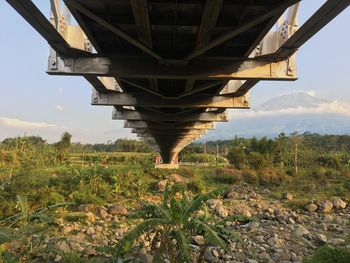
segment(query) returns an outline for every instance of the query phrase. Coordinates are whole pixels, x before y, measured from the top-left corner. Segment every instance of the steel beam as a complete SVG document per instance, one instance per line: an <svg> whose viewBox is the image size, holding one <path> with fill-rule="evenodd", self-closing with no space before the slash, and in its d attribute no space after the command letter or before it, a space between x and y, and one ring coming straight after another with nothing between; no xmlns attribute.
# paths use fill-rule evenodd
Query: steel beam
<svg viewBox="0 0 350 263"><path fill-rule="evenodd" d="M53 67L49 63L48 74L55 75L80 75L84 76L88 75L107 76L123 78L143 78L172 79L209 79L218 80L241 79L278 80L297 80L296 70L290 70L291 66L288 60L284 61L273 62L269 59L249 59L242 61L235 61L223 59L219 59L205 62L205 59L199 59L192 62L188 65L162 65L153 60L141 59L137 57L127 57L111 58L94 55L93 57L78 57L60 58L62 57L52 58L60 61Z"/></svg>
<svg viewBox="0 0 350 263"><path fill-rule="evenodd" d="M212 129L216 128L212 122L199 122L199 121L191 123L177 123L173 124L167 123L152 122L140 121L135 121L129 120L124 122L124 128L135 128L156 129L184 129L205 130Z"/></svg>
<svg viewBox="0 0 350 263"><path fill-rule="evenodd" d="M148 121L179 122L195 122L199 121L212 122L227 122L228 120L226 114L221 112L217 113L218 112L205 112L201 113L187 114L172 116L167 116L157 115L131 110L118 110L114 109L113 112L112 119L117 120L141 120Z"/></svg>
<svg viewBox="0 0 350 263"><path fill-rule="evenodd" d="M249 96L243 96L237 97L227 96L199 95L194 95L190 96L180 99L172 99L160 98L155 96L138 93L118 93L110 94L98 93L93 91L91 103L93 105L116 106L152 107L171 108L224 108L249 109Z"/></svg>

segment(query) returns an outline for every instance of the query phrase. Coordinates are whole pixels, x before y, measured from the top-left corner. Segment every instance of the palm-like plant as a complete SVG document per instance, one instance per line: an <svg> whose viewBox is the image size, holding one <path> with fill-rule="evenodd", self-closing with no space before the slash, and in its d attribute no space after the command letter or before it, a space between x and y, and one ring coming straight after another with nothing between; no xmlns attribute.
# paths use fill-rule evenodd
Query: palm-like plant
<svg viewBox="0 0 350 263"><path fill-rule="evenodd" d="M201 262L205 251L209 244L211 244L225 248L225 242L221 239L216 231L215 223L209 220L210 216L201 216L196 213L199 209L203 208L206 201L219 195L224 193L227 189L218 189L210 192L204 195L200 195L192 199L187 196L186 193L182 193L182 199L175 198L175 193L169 190L168 185L163 193L163 203L159 205L148 204L144 204L143 209L131 215L132 218L144 220L127 233L119 242L116 249L116 256L124 256L133 249L137 239L141 237L149 238L153 255L153 262L164 262L165 258L173 262L193 262L193 258L191 259L190 239L195 235L203 235L205 242L201 247L201 251L197 257L197 262Z"/></svg>

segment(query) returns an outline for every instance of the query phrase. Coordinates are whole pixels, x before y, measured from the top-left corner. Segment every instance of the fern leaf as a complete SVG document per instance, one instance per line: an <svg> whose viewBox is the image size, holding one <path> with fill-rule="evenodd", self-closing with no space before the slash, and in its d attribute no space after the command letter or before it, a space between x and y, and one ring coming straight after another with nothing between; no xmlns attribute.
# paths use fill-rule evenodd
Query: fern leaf
<svg viewBox="0 0 350 263"><path fill-rule="evenodd" d="M21 217L19 218L24 219L26 220L24 221L27 221L29 214L29 207L28 203L27 198L26 196L18 195L17 194L17 199L20 206L21 213Z"/></svg>
<svg viewBox="0 0 350 263"><path fill-rule="evenodd" d="M192 203L189 207L184 213L183 218L184 222L187 221L191 214L198 210L202 206L203 202L207 202L206 201L224 193L227 191L227 188L218 188L220 189L216 189L206 194L198 196L194 199Z"/></svg>
<svg viewBox="0 0 350 263"><path fill-rule="evenodd" d="M0 230L0 245L5 243L14 239L13 235L9 232L5 230Z"/></svg>
<svg viewBox="0 0 350 263"><path fill-rule="evenodd" d="M174 237L177 242L177 249L179 253L179 262L191 262L189 242L186 236L184 231L180 230L174 232Z"/></svg>
<svg viewBox="0 0 350 263"><path fill-rule="evenodd" d="M195 220L194 224L196 225L198 229L204 231L207 241L226 250L226 245L225 243L211 227L197 220Z"/></svg>
<svg viewBox="0 0 350 263"><path fill-rule="evenodd" d="M168 220L161 219L157 218L152 218L144 221L139 224L128 232L118 243L116 247L116 256L120 256L130 249L137 238L138 238L143 234L148 232L156 228L157 226L164 225L168 224Z"/></svg>

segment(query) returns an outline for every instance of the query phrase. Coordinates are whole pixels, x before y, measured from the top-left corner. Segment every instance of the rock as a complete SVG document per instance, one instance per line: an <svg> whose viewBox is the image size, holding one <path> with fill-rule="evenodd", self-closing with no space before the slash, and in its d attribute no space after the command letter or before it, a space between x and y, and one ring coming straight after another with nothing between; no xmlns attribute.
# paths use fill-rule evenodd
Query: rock
<svg viewBox="0 0 350 263"><path fill-rule="evenodd" d="M318 206L312 203L310 204L305 207L308 212L315 212L318 208Z"/></svg>
<svg viewBox="0 0 350 263"><path fill-rule="evenodd" d="M107 218L108 214L108 212L104 209L100 209L99 212L100 217L104 219Z"/></svg>
<svg viewBox="0 0 350 263"><path fill-rule="evenodd" d="M334 221L334 219L333 215L329 214L324 214L322 217L322 219L326 222L330 222Z"/></svg>
<svg viewBox="0 0 350 263"><path fill-rule="evenodd" d="M184 177L178 174L171 174L169 177L170 180L176 183L182 183L187 181L187 178Z"/></svg>
<svg viewBox="0 0 350 263"><path fill-rule="evenodd" d="M212 255L216 258L220 257L219 256L219 252L215 249L212 250Z"/></svg>
<svg viewBox="0 0 350 263"><path fill-rule="evenodd" d="M334 208L338 209L342 209L346 208L347 205L346 202L341 199L337 197L332 200L332 201Z"/></svg>
<svg viewBox="0 0 350 263"><path fill-rule="evenodd" d="M283 199L290 200L294 199L293 198L293 195L287 192L288 193L284 193L283 195Z"/></svg>
<svg viewBox="0 0 350 263"><path fill-rule="evenodd" d="M165 189L168 182L168 179L164 179L166 180L159 181L157 184L157 188L158 192L163 192Z"/></svg>
<svg viewBox="0 0 350 263"><path fill-rule="evenodd" d="M94 227L90 227L86 230L86 234L91 235L95 233L95 228Z"/></svg>
<svg viewBox="0 0 350 263"><path fill-rule="evenodd" d="M287 261L291 260L292 257L291 254L286 251L282 251L274 253L272 257L274 260L278 262Z"/></svg>
<svg viewBox="0 0 350 263"><path fill-rule="evenodd" d="M61 262L62 258L62 256L60 255L56 255L54 259L54 262Z"/></svg>
<svg viewBox="0 0 350 263"><path fill-rule="evenodd" d="M56 247L61 250L61 251L65 253L69 253L71 251L70 247L67 242L63 240L63 241L60 242L56 244Z"/></svg>
<svg viewBox="0 0 350 263"><path fill-rule="evenodd" d="M84 253L84 254L90 256L97 255L97 254L96 250L92 247L91 246L87 246L86 248L85 246Z"/></svg>
<svg viewBox="0 0 350 263"><path fill-rule="evenodd" d="M87 221L91 223L95 221L95 216L92 212L88 212L86 213L87 219Z"/></svg>
<svg viewBox="0 0 350 263"><path fill-rule="evenodd" d="M223 206L223 201L219 199L212 199L207 202L209 207L212 209L213 209L219 206Z"/></svg>
<svg viewBox="0 0 350 263"><path fill-rule="evenodd" d="M283 240L276 237L273 237L267 240L267 244L273 247L274 246L281 246L284 242Z"/></svg>
<svg viewBox="0 0 350 263"><path fill-rule="evenodd" d="M93 212L95 208L94 205L88 204L81 204L80 206L79 204L78 210L82 212Z"/></svg>
<svg viewBox="0 0 350 263"><path fill-rule="evenodd" d="M209 249L208 248L205 252L204 257L206 261L211 262L216 262L216 259L213 255Z"/></svg>
<svg viewBox="0 0 350 263"><path fill-rule="evenodd" d="M323 243L327 242L327 237L325 235L321 234L316 234L316 240L321 243L323 244Z"/></svg>
<svg viewBox="0 0 350 263"><path fill-rule="evenodd" d="M336 246L343 245L345 242L345 240L340 238L334 238L332 239L331 239L327 242L330 244Z"/></svg>
<svg viewBox="0 0 350 263"><path fill-rule="evenodd" d="M201 246L205 244L205 240L203 236L201 235L197 235L193 237L194 242L198 245Z"/></svg>
<svg viewBox="0 0 350 263"><path fill-rule="evenodd" d="M128 212L126 208L118 204L114 204L109 210L109 214L114 215L127 215Z"/></svg>
<svg viewBox="0 0 350 263"><path fill-rule="evenodd" d="M228 212L224 207L225 206L217 206L215 210L218 215L223 218L227 217L229 213Z"/></svg>
<svg viewBox="0 0 350 263"><path fill-rule="evenodd" d="M149 254L143 253L141 255L140 253L139 259L140 263L152 263L153 261L153 256Z"/></svg>
<svg viewBox="0 0 350 263"><path fill-rule="evenodd" d="M245 262L250 263L257 263L259 262L254 259L247 259L247 261Z"/></svg>
<svg viewBox="0 0 350 263"><path fill-rule="evenodd" d="M67 234L73 230L74 228L71 226L63 226L62 231L60 231L64 234Z"/></svg>
<svg viewBox="0 0 350 263"><path fill-rule="evenodd" d="M309 235L310 233L306 228L300 225L296 225L293 230L292 233L294 235L298 237L303 237Z"/></svg>
<svg viewBox="0 0 350 263"><path fill-rule="evenodd" d="M324 201L320 203L322 204L320 204L318 209L319 211L324 213L331 212L331 211L333 207L333 203L331 201L327 200Z"/></svg>

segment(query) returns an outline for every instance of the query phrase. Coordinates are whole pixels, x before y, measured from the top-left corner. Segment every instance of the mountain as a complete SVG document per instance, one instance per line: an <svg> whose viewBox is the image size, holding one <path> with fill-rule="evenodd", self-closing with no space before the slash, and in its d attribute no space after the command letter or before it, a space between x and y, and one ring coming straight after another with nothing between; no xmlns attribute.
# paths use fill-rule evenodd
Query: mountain
<svg viewBox="0 0 350 263"><path fill-rule="evenodd" d="M288 134L296 131L301 133L306 132L325 134L350 134L350 105L336 101L332 101L316 97L303 92L299 92L275 97L271 99L252 110L234 110L230 112L230 121L227 123L218 123L215 131L210 131L202 140L232 139L236 135L240 137L250 137L254 136L259 137L265 136L273 138L282 132Z"/></svg>
<svg viewBox="0 0 350 263"><path fill-rule="evenodd" d="M329 103L331 102L328 100L316 97L303 92L296 92L298 93L286 94L288 95L283 95L276 97L273 98L256 108L256 110L261 111L273 111L285 109L304 107L307 108L313 108L317 107L322 104Z"/></svg>

